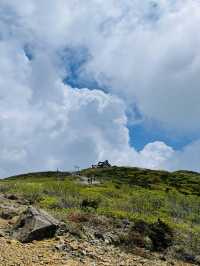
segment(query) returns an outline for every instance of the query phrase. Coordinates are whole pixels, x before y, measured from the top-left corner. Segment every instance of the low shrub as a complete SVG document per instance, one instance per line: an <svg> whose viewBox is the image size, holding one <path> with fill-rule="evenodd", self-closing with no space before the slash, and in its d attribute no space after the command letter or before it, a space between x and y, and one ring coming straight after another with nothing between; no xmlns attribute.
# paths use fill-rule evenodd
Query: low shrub
<svg viewBox="0 0 200 266"><path fill-rule="evenodd" d="M89 221L90 219L91 218L89 213L81 212L72 212L70 213L69 213L67 217L68 221L76 223L84 223Z"/></svg>
<svg viewBox="0 0 200 266"><path fill-rule="evenodd" d="M162 251L166 249L172 245L173 244L173 240L174 234L172 229L165 223L159 219L158 222L151 224L150 227L149 236L152 241L153 245L153 249L157 251Z"/></svg>
<svg viewBox="0 0 200 266"><path fill-rule="evenodd" d="M58 198L51 196L46 196L46 195L41 199L39 205L40 203L40 207L47 209L53 209L60 208L59 203L59 202Z"/></svg>
<svg viewBox="0 0 200 266"><path fill-rule="evenodd" d="M99 202L97 200L83 199L81 203L81 208L83 209L92 208L96 210L98 208L99 204Z"/></svg>
<svg viewBox="0 0 200 266"><path fill-rule="evenodd" d="M141 246L145 246L145 238L148 237L152 242L152 250L157 251L162 251L166 249L172 245L173 243L174 234L172 229L164 222L159 219L156 223L149 224L142 220L137 221L133 227L132 228L129 234L129 240L133 242L135 241L137 245Z"/></svg>

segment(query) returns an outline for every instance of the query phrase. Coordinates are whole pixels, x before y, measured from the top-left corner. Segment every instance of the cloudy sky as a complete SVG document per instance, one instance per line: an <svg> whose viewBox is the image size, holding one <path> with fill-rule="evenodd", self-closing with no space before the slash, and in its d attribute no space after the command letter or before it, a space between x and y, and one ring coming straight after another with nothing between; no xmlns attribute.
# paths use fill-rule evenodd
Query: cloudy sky
<svg viewBox="0 0 200 266"><path fill-rule="evenodd" d="M22 172L54 169L71 170L76 165L85 167L100 160L110 159L112 164L138 166L149 168L174 170L179 169L187 169L200 171L200 38L199 30L200 20L200 2L195 0L29 0L0 0L0 177Z"/></svg>

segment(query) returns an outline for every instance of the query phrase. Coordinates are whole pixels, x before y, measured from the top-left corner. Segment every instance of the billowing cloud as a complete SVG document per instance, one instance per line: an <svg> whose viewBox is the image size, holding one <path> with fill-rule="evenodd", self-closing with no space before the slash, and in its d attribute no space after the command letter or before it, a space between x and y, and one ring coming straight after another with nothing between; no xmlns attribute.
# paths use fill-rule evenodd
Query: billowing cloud
<svg viewBox="0 0 200 266"><path fill-rule="evenodd" d="M107 24L106 30L109 32L96 47L92 49L93 55L93 59L88 64L88 71L94 74L99 81L107 83L111 90L126 99L131 106L135 102L144 118L156 120L166 128L181 132L199 132L199 116L200 110L199 99L200 93L199 86L200 80L199 76L200 66L199 48L200 42L200 38L198 32L198 26L200 22L200 3L196 1L155 1L154 6L152 1L147 1L146 5L141 1L133 1L133 6L129 10L128 14L115 23Z"/></svg>
<svg viewBox="0 0 200 266"><path fill-rule="evenodd" d="M200 170L198 162L199 140L178 151L163 142L157 141L146 145L142 151L138 152L131 146L128 127L129 119L134 120L136 116L133 110L135 106L144 122L145 119L158 121L162 127L171 132L189 134L198 132L199 128L199 71L200 64L198 48L200 43L198 28L200 20L200 4L196 1L153 1L125 0L94 1L73 0L47 1L31 0L11 1L0 0L0 139L0 176L22 172L51 169L72 169L75 164L85 167L99 160L109 159L113 164L130 165L154 168L176 169L181 168ZM99 88L72 88L66 81L70 74L70 70L76 63L76 57L80 57L83 50L87 55L78 71L78 80L95 80ZM66 51L73 51L74 61L66 57ZM127 117L127 112L132 113L132 117ZM191 159L194 154L195 160Z"/></svg>

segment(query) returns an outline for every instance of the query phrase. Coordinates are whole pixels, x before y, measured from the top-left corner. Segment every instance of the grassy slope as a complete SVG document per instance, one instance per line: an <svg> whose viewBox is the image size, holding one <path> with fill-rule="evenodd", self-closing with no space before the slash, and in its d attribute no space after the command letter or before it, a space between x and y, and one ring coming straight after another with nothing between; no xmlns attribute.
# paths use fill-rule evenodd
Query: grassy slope
<svg viewBox="0 0 200 266"><path fill-rule="evenodd" d="M113 168L97 169L86 169L82 171L82 174L88 176L94 176L108 180L112 180L120 184L138 185L142 187L150 188L154 187L158 189L163 187L176 188L180 192L187 194L200 195L200 174L195 172L189 171L178 171L174 172L160 171L145 169L138 168L118 167L111 167Z"/></svg>
<svg viewBox="0 0 200 266"><path fill-rule="evenodd" d="M48 171L46 172L37 172L29 173L18 175L12 176L4 179L5 181L16 180L29 180L33 179L35 182L38 179L47 179L45 178L51 179L56 177L60 178L61 177L69 177L72 175L68 172L58 172L52 171Z"/></svg>
<svg viewBox="0 0 200 266"><path fill-rule="evenodd" d="M66 173L47 172L23 175L9 178L0 182L0 190L6 192L20 194L31 202L43 208L47 209L58 217L64 220L72 213L82 213L86 211L80 208L82 200L87 199L98 202L98 208L86 210L95 214L119 218L128 218L131 220L137 220L142 219L148 222L153 222L160 218L166 222L172 227L177 230L177 242L190 243L192 250L200 250L200 174L195 172L181 171L171 173L164 171L154 171L145 169L120 167L113 167L106 169L86 169L81 171L81 175L88 176L92 176L102 181L100 185L91 186L83 185L77 183L77 178Z"/></svg>

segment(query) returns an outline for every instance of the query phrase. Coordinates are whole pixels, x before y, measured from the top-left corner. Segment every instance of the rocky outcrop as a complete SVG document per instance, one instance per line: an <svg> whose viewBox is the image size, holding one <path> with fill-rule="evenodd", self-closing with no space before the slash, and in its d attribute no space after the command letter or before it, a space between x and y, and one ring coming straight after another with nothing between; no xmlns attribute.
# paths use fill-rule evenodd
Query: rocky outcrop
<svg viewBox="0 0 200 266"><path fill-rule="evenodd" d="M58 221L47 213L45 211L37 209L33 207L28 207L27 210L22 213L14 226L11 231L11 236L22 242L30 242L34 240L40 240L53 237L59 227L59 221Z"/></svg>

